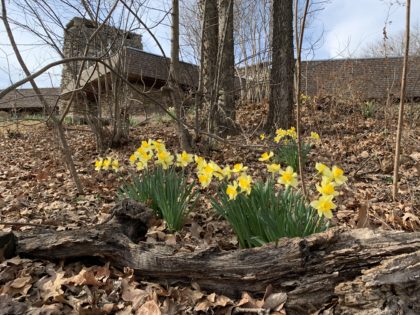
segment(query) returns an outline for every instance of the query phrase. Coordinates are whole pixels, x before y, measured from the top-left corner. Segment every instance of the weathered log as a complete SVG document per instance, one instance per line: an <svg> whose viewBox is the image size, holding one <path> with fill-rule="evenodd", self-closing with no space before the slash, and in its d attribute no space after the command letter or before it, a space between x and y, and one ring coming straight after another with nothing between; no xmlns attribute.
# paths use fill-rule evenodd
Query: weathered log
<svg viewBox="0 0 420 315"><path fill-rule="evenodd" d="M378 302L381 297L385 297L384 302L388 301L401 309L420 310L420 299L412 299L408 298L411 293L419 294L420 286L419 275L420 233L410 233L364 229L354 230L332 229L326 232L305 238L281 239L276 246L271 244L258 248L226 251L213 247L188 252L180 245L152 244L143 242L135 243L121 231L121 226L112 221L95 228L56 232L52 231L37 232L33 231L18 235L17 254L27 257L46 259L61 259L83 257L98 257L120 268L127 267L133 268L137 277L167 284L197 282L203 289L212 290L234 297L244 291L262 294L270 283L277 292L286 292L288 296L286 307L289 314L303 314L315 311L336 300L343 313L351 314L353 310L363 310L370 314L379 314L379 307L387 307ZM364 288L366 302L362 307L350 298L352 294Z"/></svg>

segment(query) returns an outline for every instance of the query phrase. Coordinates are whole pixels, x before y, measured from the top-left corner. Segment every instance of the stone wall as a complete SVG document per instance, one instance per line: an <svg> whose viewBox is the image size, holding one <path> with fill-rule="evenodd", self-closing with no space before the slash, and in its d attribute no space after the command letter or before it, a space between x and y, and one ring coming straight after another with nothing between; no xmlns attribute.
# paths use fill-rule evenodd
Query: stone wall
<svg viewBox="0 0 420 315"><path fill-rule="evenodd" d="M344 59L313 61L303 62L302 67L302 92L310 96L333 96L345 98L362 99L383 99L387 97L388 90L394 97L399 98L402 66L403 58L368 58L366 59ZM420 98L420 57L411 57L408 64L409 68L407 76L407 98Z"/></svg>
<svg viewBox="0 0 420 315"><path fill-rule="evenodd" d="M134 33L125 31L105 24L90 42L89 39L99 26L91 21L83 18L75 17L67 24L65 29L63 51L65 57L83 56L88 42L89 42L89 48L87 56L92 57L102 57L106 58L111 57L121 50L123 46L128 46L140 49L143 49L141 35ZM70 82L75 82L83 61L65 63L63 66L61 82L61 90L64 91ZM85 106L83 101L80 100L75 102L70 113L76 114L85 110ZM91 62L85 62L84 69L86 69L94 64ZM67 100L62 100L60 107L66 106Z"/></svg>

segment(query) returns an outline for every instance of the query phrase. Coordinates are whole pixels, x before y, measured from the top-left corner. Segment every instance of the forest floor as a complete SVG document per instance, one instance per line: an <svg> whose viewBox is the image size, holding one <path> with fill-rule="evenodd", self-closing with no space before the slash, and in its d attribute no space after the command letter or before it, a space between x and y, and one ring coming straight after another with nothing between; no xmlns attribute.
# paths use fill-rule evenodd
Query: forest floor
<svg viewBox="0 0 420 315"><path fill-rule="evenodd" d="M367 211L371 228L420 231L420 109L417 104L408 108L402 143L399 193L397 202L392 200L393 153L395 145L396 107L385 110L378 107L374 113L361 111L360 106L340 105L325 103L305 106L303 112L303 131L306 136L312 131L319 132L322 142L311 150L305 171L310 191L315 191L314 166L316 162L341 166L349 179L337 198L338 206L331 223L335 226L357 227L358 215ZM67 133L76 166L85 191L85 195L78 195L60 152L53 132L42 123L22 120L18 128L9 122L0 122L0 231L35 229L39 227L2 225L1 222L12 222L53 225L56 230L75 230L84 226L93 226L107 219L118 200L117 190L128 178L127 172L95 172L93 163L98 157L95 147L95 141L87 126L77 125L68 126ZM204 292L195 282L188 286L162 285L145 281L136 282L130 269L118 270L108 265L99 266L80 261L66 263L34 260L16 257L0 263L0 314L73 314L183 314L204 313L229 314L240 308L262 308L265 297L253 297L244 292L242 298L236 300L210 292ZM204 193L202 199L190 213L184 228L178 233L170 234L162 223L149 229L146 242L178 243L190 247L217 245L223 249L237 249L238 243L229 225L211 207ZM267 108L265 104L243 106L236 117L242 133L228 138L226 143L220 144L206 157L222 165L240 163L248 165L254 178L262 176L262 166L258 159L266 144L259 137ZM166 117L157 114L146 121L131 127L131 142L119 149L110 151L103 156L116 158L129 169L128 157L139 145L141 140L163 139L171 151L178 151L175 125ZM284 314L281 304L273 314Z"/></svg>

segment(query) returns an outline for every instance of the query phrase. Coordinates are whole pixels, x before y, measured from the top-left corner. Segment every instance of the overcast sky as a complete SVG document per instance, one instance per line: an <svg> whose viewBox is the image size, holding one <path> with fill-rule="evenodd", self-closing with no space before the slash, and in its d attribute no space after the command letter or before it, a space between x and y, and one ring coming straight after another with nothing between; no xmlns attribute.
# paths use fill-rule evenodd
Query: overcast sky
<svg viewBox="0 0 420 315"><path fill-rule="evenodd" d="M388 18L387 30L390 35L400 32L404 29L405 21L405 7L395 4L390 7L389 0L330 0L322 11L318 12L316 18L312 22L310 32L316 36L323 33L323 36L314 55L309 56L310 59L327 59L359 56L364 47L370 43L382 39L383 28ZM53 60L58 60L57 55L47 47L40 45L39 41L29 34L15 29L15 38L29 67L33 71ZM0 23L0 89L7 87L11 83L24 77L11 49L2 23ZM36 79L41 87L59 86L61 68L57 68ZM154 29L155 33L169 56L169 33L168 22ZM420 0L412 0L412 8L411 15L412 25L420 25ZM148 34L143 34L144 49L149 52L160 53ZM159 18L151 15L148 22L152 23ZM150 2L156 5L162 0L154 0ZM6 1L12 7L14 1ZM169 9L164 6L157 6L162 9Z"/></svg>

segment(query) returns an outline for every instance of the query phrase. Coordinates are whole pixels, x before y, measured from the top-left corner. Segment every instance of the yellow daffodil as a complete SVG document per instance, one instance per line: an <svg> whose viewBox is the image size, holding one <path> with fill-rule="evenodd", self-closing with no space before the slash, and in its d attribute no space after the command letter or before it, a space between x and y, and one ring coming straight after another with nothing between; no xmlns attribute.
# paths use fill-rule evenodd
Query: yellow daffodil
<svg viewBox="0 0 420 315"><path fill-rule="evenodd" d="M323 176L330 177L332 176L331 170L325 164L317 162L315 166L316 170Z"/></svg>
<svg viewBox="0 0 420 315"><path fill-rule="evenodd" d="M297 134L295 128L296 127L292 127L288 130L287 131L287 135L291 137L293 139L297 139Z"/></svg>
<svg viewBox="0 0 420 315"><path fill-rule="evenodd" d="M316 185L317 191L322 195L328 195L337 196L338 194L339 193L335 191L335 187L336 185L330 178L323 176L325 177L322 177L321 185Z"/></svg>
<svg viewBox="0 0 420 315"><path fill-rule="evenodd" d="M341 185L345 183L347 180L347 178L348 177L344 176L344 171L338 167L334 165L332 169L332 178L337 185Z"/></svg>
<svg viewBox="0 0 420 315"><path fill-rule="evenodd" d="M298 185L297 177L297 173L294 172L292 167L289 166L285 169L287 170L280 170L280 176L278 180L278 183L286 186L286 188L290 186L295 187Z"/></svg>
<svg viewBox="0 0 420 315"><path fill-rule="evenodd" d="M103 160L101 157L99 160L98 158L95 162L95 170L99 172L101 169L103 165Z"/></svg>
<svg viewBox="0 0 420 315"><path fill-rule="evenodd" d="M241 192L244 192L249 195L251 192L251 186L252 180L251 176L247 175L246 173L242 173L238 178L238 184L241 190Z"/></svg>
<svg viewBox="0 0 420 315"><path fill-rule="evenodd" d="M134 164L136 162L137 158L135 154L132 154L129 158L130 164Z"/></svg>
<svg viewBox="0 0 420 315"><path fill-rule="evenodd" d="M173 163L174 158L169 152L165 150L160 150L162 151L158 151L157 155L157 159L155 163L161 165L163 169L168 169Z"/></svg>
<svg viewBox="0 0 420 315"><path fill-rule="evenodd" d="M197 165L197 169L199 170L205 167L207 164L206 160L204 158L197 155L194 156L194 161L195 161Z"/></svg>
<svg viewBox="0 0 420 315"><path fill-rule="evenodd" d="M142 147L139 147L134 154L136 157L136 158L140 160L144 163L146 163L153 158L153 152L150 150L146 149Z"/></svg>
<svg viewBox="0 0 420 315"><path fill-rule="evenodd" d="M136 164L137 171L138 170L140 171L145 169L146 167L147 169L147 163L143 163L142 161L138 161Z"/></svg>
<svg viewBox="0 0 420 315"><path fill-rule="evenodd" d="M212 178L212 174L203 173L199 173L198 175L198 179L202 187L204 188L208 187L211 182Z"/></svg>
<svg viewBox="0 0 420 315"><path fill-rule="evenodd" d="M116 172L119 170L119 161L116 159L114 159L111 164L112 169Z"/></svg>
<svg viewBox="0 0 420 315"><path fill-rule="evenodd" d="M261 140L263 140L267 137L266 136L264 133L261 133L259 137L260 137Z"/></svg>
<svg viewBox="0 0 420 315"><path fill-rule="evenodd" d="M270 151L271 152L264 152L258 160L261 161L268 161L270 158L274 156L274 153Z"/></svg>
<svg viewBox="0 0 420 315"><path fill-rule="evenodd" d="M155 152L166 151L166 147L163 141L159 139L160 140L153 141L155 140L151 141L151 144L152 148L156 150L157 151Z"/></svg>
<svg viewBox="0 0 420 315"><path fill-rule="evenodd" d="M153 148L154 147L153 142L150 138L148 141L144 141L144 139L141 143L141 147L139 147L146 151L149 152L151 152Z"/></svg>
<svg viewBox="0 0 420 315"><path fill-rule="evenodd" d="M316 141L320 141L320 137L318 133L314 132L311 132L310 137L312 139Z"/></svg>
<svg viewBox="0 0 420 315"><path fill-rule="evenodd" d="M274 174L274 173L278 173L279 172L281 168L280 164L276 164L272 163L274 164L268 164L267 167L267 171Z"/></svg>
<svg viewBox="0 0 420 315"><path fill-rule="evenodd" d="M232 171L229 166L225 166L221 171L221 172L225 179L229 180L231 177Z"/></svg>
<svg viewBox="0 0 420 315"><path fill-rule="evenodd" d="M234 181L233 184L229 184L226 189L226 193L229 197L230 200L235 200L238 194L238 189L237 191L238 186L238 182L236 181Z"/></svg>
<svg viewBox="0 0 420 315"><path fill-rule="evenodd" d="M336 206L332 200L333 200L333 196L331 195L327 195L329 196L321 196L319 199L312 201L310 205L317 210L320 217L324 216L329 219L333 218L332 210L336 208Z"/></svg>
<svg viewBox="0 0 420 315"><path fill-rule="evenodd" d="M111 164L111 160L112 159L108 158L104 160L102 166L102 167L104 170L108 170Z"/></svg>
<svg viewBox="0 0 420 315"><path fill-rule="evenodd" d="M280 135L276 135L275 139L274 137L274 142L279 143L281 141L282 137Z"/></svg>
<svg viewBox="0 0 420 315"><path fill-rule="evenodd" d="M276 131L276 135L280 137L280 139L288 135L288 132L286 130L279 128L281 129L277 129Z"/></svg>
<svg viewBox="0 0 420 315"><path fill-rule="evenodd" d="M179 166L183 168L187 166L191 163L193 162L193 155L188 153L185 151L184 151L180 154L178 154L176 155L177 159L177 166Z"/></svg>
<svg viewBox="0 0 420 315"><path fill-rule="evenodd" d="M244 167L242 163L237 163L237 165L236 163L231 171L234 173L237 173L246 171L249 168L245 166Z"/></svg>
<svg viewBox="0 0 420 315"><path fill-rule="evenodd" d="M224 179L224 175L223 175L221 167L213 161L210 161L209 163L210 167L213 169L213 177L214 175L217 179L222 180Z"/></svg>

